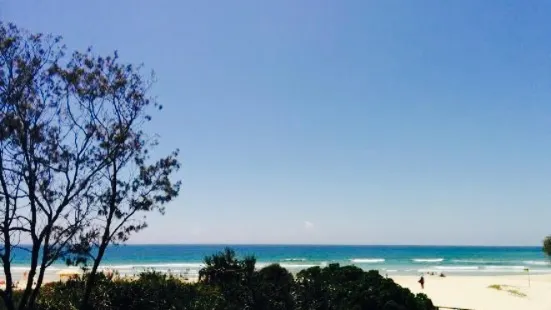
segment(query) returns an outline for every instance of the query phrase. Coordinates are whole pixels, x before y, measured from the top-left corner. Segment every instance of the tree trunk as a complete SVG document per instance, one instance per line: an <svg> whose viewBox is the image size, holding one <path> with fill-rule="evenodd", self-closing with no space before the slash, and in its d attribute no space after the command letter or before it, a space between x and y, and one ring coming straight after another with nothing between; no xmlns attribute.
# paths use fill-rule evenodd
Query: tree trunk
<svg viewBox="0 0 551 310"><path fill-rule="evenodd" d="M98 254L94 260L94 263L90 273L86 281L85 290L81 304L80 309L83 310L89 310L89 301L92 289L95 284L97 270L112 236L111 235L110 229L116 207L117 179L117 164L115 160L112 164L113 170L113 177L110 182L111 192L111 196L109 204L109 212L106 221L105 227L98 250Z"/></svg>
<svg viewBox="0 0 551 310"><path fill-rule="evenodd" d="M9 310L15 310L15 305L13 299L13 280L11 272L11 252L12 248L10 230L10 222L12 218L10 215L12 205L7 183L4 174L3 158L1 153L0 155L0 182L4 196L5 207L2 231L4 244L4 252L1 258L3 266L4 274L6 278L6 288L2 293L2 297L5 307ZM13 210L14 212L16 207L13 204Z"/></svg>
<svg viewBox="0 0 551 310"><path fill-rule="evenodd" d="M107 246L107 242L102 242L98 250L98 254L94 260L94 263L90 272L87 278L85 286L85 291L81 303L80 310L87 310L91 309L89 306L89 301L93 286L95 285L96 276L99 265L104 255Z"/></svg>
<svg viewBox="0 0 551 310"><path fill-rule="evenodd" d="M43 281L46 267L46 262L44 259L40 267L36 285L33 290L28 302L28 308L30 309L34 309L35 304Z"/></svg>
<svg viewBox="0 0 551 310"><path fill-rule="evenodd" d="M37 283L34 289L33 290L28 302L29 308L30 309L34 309L34 308L39 291L43 281L44 272L41 270L40 272L39 270L39 275L37 281Z"/></svg>
<svg viewBox="0 0 551 310"><path fill-rule="evenodd" d="M31 265L29 273L27 279L27 284L24 291L19 304L18 309L23 310L29 309L27 307L28 300L31 294L32 286L38 263L38 259L40 251L40 245L39 241L33 239L33 244L31 256Z"/></svg>
<svg viewBox="0 0 551 310"><path fill-rule="evenodd" d="M6 277L6 287L2 295L2 298L4 302L5 307L9 310L15 310L15 307L13 299L13 280L11 272L11 264L10 260L11 250L11 245L8 240L5 245L5 252L2 258L4 273Z"/></svg>

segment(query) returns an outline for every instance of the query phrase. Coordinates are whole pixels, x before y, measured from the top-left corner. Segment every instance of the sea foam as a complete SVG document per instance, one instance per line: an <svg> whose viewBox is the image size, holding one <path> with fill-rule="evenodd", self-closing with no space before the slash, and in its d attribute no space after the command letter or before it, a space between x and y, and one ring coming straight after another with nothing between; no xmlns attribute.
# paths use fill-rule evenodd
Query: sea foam
<svg viewBox="0 0 551 310"><path fill-rule="evenodd" d="M547 261L523 261L524 264L529 265L546 266L551 266L551 262Z"/></svg>
<svg viewBox="0 0 551 310"><path fill-rule="evenodd" d="M433 263L442 262L445 260L442 258L416 258L411 260L414 262L419 263Z"/></svg>
<svg viewBox="0 0 551 310"><path fill-rule="evenodd" d="M353 258L349 260L353 263L381 263L385 262L385 259L381 258Z"/></svg>
<svg viewBox="0 0 551 310"><path fill-rule="evenodd" d="M115 265L109 265L101 266L102 269L128 270L139 269L155 269L159 268L168 269L178 269L187 268L191 269L202 268L205 266L203 263L153 263L151 264L137 264Z"/></svg>
<svg viewBox="0 0 551 310"><path fill-rule="evenodd" d="M434 269L445 271L452 271L469 270L477 270L480 268L477 266L435 266Z"/></svg>
<svg viewBox="0 0 551 310"><path fill-rule="evenodd" d="M284 258L286 259L282 259L281 261L294 262L300 262L307 261L307 259L305 258Z"/></svg>
<svg viewBox="0 0 551 310"><path fill-rule="evenodd" d="M484 269L491 270L523 270L527 267L523 266L484 266Z"/></svg>
<svg viewBox="0 0 551 310"><path fill-rule="evenodd" d="M281 267L291 269L304 269L312 267L317 267L321 265L313 264L287 264L283 263L285 264L280 264Z"/></svg>
<svg viewBox="0 0 551 310"><path fill-rule="evenodd" d="M497 264L501 263L506 264L511 262L507 261L491 260L477 259L452 259L451 262L456 263L475 264Z"/></svg>

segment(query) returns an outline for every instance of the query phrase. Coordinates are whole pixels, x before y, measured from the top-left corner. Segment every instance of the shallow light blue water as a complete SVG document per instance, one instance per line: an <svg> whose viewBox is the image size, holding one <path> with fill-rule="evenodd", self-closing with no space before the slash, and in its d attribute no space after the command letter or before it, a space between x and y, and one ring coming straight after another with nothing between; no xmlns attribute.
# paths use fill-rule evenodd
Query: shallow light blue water
<svg viewBox="0 0 551 310"><path fill-rule="evenodd" d="M520 274L528 267L531 273L551 273L551 266L539 247L461 247L439 246L352 246L308 245L232 245L239 255L254 254L257 258L259 267L272 263L278 263L294 272L313 266L325 266L330 263L351 264L367 270L376 269L385 274L417 274L430 271L461 275ZM223 249L226 245L128 245L109 248L102 266L115 269L124 274L135 273L148 269L153 269L164 272L195 274L201 268L203 257ZM22 268L28 265L28 253L18 250L13 263ZM61 263L53 266L52 270L64 267Z"/></svg>

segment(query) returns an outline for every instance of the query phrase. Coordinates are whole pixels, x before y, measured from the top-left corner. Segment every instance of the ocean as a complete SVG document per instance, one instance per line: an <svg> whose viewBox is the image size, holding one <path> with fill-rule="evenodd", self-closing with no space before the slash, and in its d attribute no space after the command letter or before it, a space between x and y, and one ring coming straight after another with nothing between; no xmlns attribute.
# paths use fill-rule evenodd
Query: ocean
<svg viewBox="0 0 551 310"><path fill-rule="evenodd" d="M273 263L277 263L293 272L297 272L305 268L316 266L326 266L331 263L339 263L343 265L354 265L366 270L379 270L381 274L396 275L416 275L426 272L432 272L459 275L490 275L523 274L527 267L531 274L551 274L550 260L544 255L540 247L475 247L453 246L352 246L330 245L125 245L108 248L102 267L116 270L122 274L134 274L147 270L153 270L183 275L195 276L200 268L204 257L222 250L227 246L234 248L238 255L255 255L257 259L257 268ZM29 264L29 253L17 250L13 262L16 269L25 269ZM61 262L49 268L50 272L66 267Z"/></svg>

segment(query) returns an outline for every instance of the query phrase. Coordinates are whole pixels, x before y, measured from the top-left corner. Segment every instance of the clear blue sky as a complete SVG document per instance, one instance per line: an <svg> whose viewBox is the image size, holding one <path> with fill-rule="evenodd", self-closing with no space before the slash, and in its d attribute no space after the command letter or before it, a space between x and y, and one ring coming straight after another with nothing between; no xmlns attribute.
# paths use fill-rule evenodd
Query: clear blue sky
<svg viewBox="0 0 551 310"><path fill-rule="evenodd" d="M117 49L124 60L143 64L157 72L158 82L152 92L166 108L153 121L151 129L162 136L161 153L177 147L181 149L183 190L180 198L169 206L165 217L152 216L149 229L130 240L135 243L300 243L397 244L505 244L538 245L551 228L551 1L322 1L316 0L240 1L0 1L0 20L13 22L32 31L62 34L69 49L81 49L91 45L101 54Z"/></svg>

